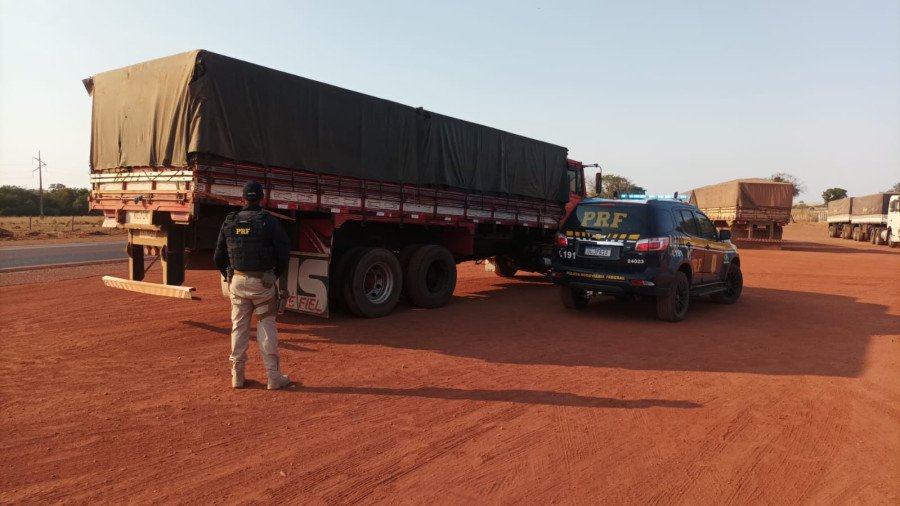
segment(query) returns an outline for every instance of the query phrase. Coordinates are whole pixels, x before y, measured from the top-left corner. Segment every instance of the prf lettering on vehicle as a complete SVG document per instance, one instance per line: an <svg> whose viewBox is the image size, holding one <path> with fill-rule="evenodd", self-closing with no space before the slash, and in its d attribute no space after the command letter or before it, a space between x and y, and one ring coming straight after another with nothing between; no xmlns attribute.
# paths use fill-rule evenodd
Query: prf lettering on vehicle
<svg viewBox="0 0 900 506"><path fill-rule="evenodd" d="M570 230L565 233L566 236L580 238L598 240L624 240L635 241L640 238L640 234L634 234L620 233L614 234L588 233L577 231L572 231Z"/></svg>
<svg viewBox="0 0 900 506"><path fill-rule="evenodd" d="M581 221L581 227L586 228L597 228L601 227L612 228L618 228L621 221L627 218L627 213L622 213L616 212L612 213L608 212L604 212L584 211Z"/></svg>

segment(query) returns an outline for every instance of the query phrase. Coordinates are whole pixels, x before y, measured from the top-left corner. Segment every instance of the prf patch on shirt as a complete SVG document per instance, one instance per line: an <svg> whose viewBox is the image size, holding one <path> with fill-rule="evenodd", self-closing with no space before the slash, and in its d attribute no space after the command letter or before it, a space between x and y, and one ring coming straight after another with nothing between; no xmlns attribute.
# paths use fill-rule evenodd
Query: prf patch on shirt
<svg viewBox="0 0 900 506"><path fill-rule="evenodd" d="M588 228L618 228L621 222L627 218L628 214L617 212L612 213L608 212L604 212L584 211L581 221L581 227Z"/></svg>
<svg viewBox="0 0 900 506"><path fill-rule="evenodd" d="M248 227L236 227L235 230L235 235L241 236L242 235L249 235L250 233L250 228Z"/></svg>

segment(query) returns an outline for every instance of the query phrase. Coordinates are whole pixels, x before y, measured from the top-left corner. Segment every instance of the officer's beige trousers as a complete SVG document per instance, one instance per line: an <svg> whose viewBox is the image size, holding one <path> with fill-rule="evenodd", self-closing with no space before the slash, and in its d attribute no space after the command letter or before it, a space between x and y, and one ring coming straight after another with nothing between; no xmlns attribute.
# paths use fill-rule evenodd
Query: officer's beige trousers
<svg viewBox="0 0 900 506"><path fill-rule="evenodd" d="M257 341L269 380L280 378L280 370L276 324L277 300L274 286L265 288L261 279L235 274L230 285L230 297L232 305L231 359L233 370L243 372L247 357L251 317L254 313L257 318Z"/></svg>

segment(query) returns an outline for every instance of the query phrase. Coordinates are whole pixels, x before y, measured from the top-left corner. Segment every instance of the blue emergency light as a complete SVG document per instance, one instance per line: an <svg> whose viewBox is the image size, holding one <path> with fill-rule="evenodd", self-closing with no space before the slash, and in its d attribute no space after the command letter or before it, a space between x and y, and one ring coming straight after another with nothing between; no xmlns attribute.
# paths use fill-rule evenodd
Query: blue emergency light
<svg viewBox="0 0 900 506"><path fill-rule="evenodd" d="M639 200L662 199L669 199L688 200L688 195L681 195L667 194L624 194L619 196L621 199L630 200Z"/></svg>

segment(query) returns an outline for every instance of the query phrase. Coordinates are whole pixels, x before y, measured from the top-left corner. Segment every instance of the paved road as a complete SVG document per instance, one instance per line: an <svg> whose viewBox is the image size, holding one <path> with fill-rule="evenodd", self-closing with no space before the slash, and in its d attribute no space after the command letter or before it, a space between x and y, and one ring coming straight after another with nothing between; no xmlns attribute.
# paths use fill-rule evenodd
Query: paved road
<svg viewBox="0 0 900 506"><path fill-rule="evenodd" d="M115 241L111 242L91 242L41 245L13 246L0 247L0 270L9 268L36 267L69 263L123 259L127 258L123 242Z"/></svg>

